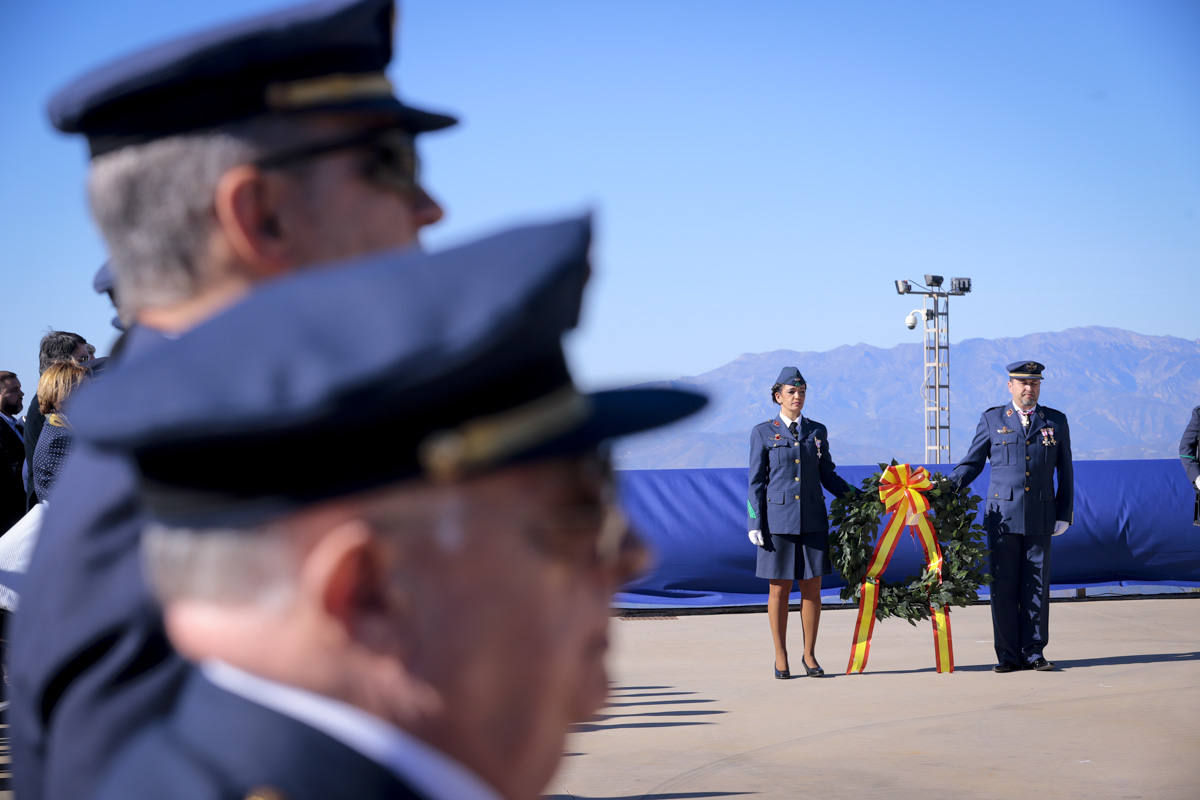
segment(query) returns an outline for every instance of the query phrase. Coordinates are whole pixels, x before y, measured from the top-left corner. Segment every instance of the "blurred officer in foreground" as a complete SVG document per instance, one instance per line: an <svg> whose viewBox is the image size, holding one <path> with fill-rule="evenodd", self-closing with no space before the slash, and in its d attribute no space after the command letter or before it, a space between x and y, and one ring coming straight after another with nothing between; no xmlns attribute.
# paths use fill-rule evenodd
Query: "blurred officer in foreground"
<svg viewBox="0 0 1200 800"><path fill-rule="evenodd" d="M50 116L57 129L86 136L92 158L88 186L92 210L107 243L123 318L132 323L121 358L151 357L165 340L207 319L262 282L318 263L418 243L420 229L443 214L418 183L413 137L454 123L452 118L415 109L397 99L384 72L392 57L394 9L391 0L334 0L289 9L169 42L104 66L63 89L50 101ZM182 665L163 635L158 613L140 575L138 552L142 511L131 464L122 454L75 447L56 488L73 502L56 504L47 512L14 623L11 715L15 790L25 800L85 797L102 764L129 733L169 705L182 678ZM215 355L205 366L214 384L228 386ZM137 412L144 395L126 395L118 402ZM305 460L315 472L323 466L310 456Z"/></svg>
<svg viewBox="0 0 1200 800"><path fill-rule="evenodd" d="M1035 361L1020 361L1008 365L1008 386L1013 402L984 411L968 453L951 473L950 480L959 488L969 485L980 474L986 461L991 461L990 481L985 498L984 524L988 534L992 574L991 607L998 674L1024 669L1053 670L1055 665L1043 656L1048 637L1048 621L1051 537L1065 532L1073 520L1073 470L1067 419L1062 412L1037 404L1045 366Z"/></svg>
<svg viewBox="0 0 1200 800"><path fill-rule="evenodd" d="M573 387L561 348L561 334L576 323L586 271L587 223L572 221L520 230L436 255L378 256L342 269L312 272L273 284L164 349L162 358L132 361L82 393L74 409L77 434L103 451L119 451L136 461L151 524L142 540L146 562L173 644L192 661L177 705L122 750L102 783L101 798L393 798L534 800L557 768L568 724L589 717L607 696L606 654L610 596L642 559L615 509L602 440L685 417L704 404L700 395L670 390L629 390L580 395ZM337 475L314 470L306 453L342 451ZM117 401L131 392L148 399L136 410Z"/></svg>
<svg viewBox="0 0 1200 800"><path fill-rule="evenodd" d="M1193 409L1188 425L1181 438L1179 446L1179 455L1185 472L1191 484L1198 494L1196 500L1195 507L1194 524L1200 526L1200 405Z"/></svg>

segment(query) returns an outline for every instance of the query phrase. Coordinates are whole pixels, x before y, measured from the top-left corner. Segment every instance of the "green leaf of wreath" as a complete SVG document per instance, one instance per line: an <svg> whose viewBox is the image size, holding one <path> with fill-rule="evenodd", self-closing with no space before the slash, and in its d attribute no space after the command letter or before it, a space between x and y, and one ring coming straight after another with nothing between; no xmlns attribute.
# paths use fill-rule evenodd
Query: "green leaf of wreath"
<svg viewBox="0 0 1200 800"><path fill-rule="evenodd" d="M912 624L929 618L931 605L966 606L978 599L978 587L992 582L987 567L986 533L976 520L975 513L982 499L965 488L955 488L942 473L935 472L930 477L935 488L925 495L930 501L933 523L943 556L943 571L940 586L935 573L926 571L898 584L881 579L876 618L901 617ZM878 492L879 481L888 464L880 464L880 470L862 481L863 492L835 498L830 507L830 545L833 564L846 581L840 597L859 602L862 583L880 531L884 508Z"/></svg>

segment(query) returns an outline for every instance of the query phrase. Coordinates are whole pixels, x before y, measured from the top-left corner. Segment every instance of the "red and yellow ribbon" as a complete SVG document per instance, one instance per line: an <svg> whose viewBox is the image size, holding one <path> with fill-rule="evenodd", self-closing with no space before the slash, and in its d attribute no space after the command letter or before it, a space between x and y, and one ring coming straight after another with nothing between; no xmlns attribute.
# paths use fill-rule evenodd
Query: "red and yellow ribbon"
<svg viewBox="0 0 1200 800"><path fill-rule="evenodd" d="M929 513L930 506L925 494L932 486L926 469L905 464L888 467L881 477L879 490L881 499L891 515L871 557L861 589L859 608L847 673L863 672L867 663L879 597L879 580L885 571L905 527L920 542L924 551L927 571L935 572L941 582L943 559ZM937 608L931 606L936 666L939 673L953 671L953 656L948 605Z"/></svg>

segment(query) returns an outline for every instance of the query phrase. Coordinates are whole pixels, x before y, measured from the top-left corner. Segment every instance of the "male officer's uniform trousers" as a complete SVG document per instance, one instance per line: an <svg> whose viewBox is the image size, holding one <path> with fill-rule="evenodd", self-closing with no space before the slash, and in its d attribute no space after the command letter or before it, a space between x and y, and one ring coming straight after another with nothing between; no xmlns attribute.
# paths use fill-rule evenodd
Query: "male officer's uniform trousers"
<svg viewBox="0 0 1200 800"><path fill-rule="evenodd" d="M1073 521L1073 475L1068 422L1062 412L1038 405L1031 415L1028 430L1023 429L1019 413L1009 404L985 410L967 455L954 469L950 479L959 487L969 485L981 472L986 461L992 462L985 504L984 525L987 531L991 562L991 606L996 654L1000 664L1022 666L1042 658L1047 641L1050 568L1050 541L1056 520Z"/></svg>

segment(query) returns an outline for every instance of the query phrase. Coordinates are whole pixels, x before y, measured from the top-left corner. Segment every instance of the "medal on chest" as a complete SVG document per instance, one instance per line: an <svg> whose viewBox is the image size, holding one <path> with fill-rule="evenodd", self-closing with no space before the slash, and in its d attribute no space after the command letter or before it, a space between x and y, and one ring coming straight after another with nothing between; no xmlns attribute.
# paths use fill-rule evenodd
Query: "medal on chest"
<svg viewBox="0 0 1200 800"><path fill-rule="evenodd" d="M1047 447L1057 445L1057 442L1055 436L1055 428L1047 426L1042 428L1040 431L1042 438L1042 444Z"/></svg>

